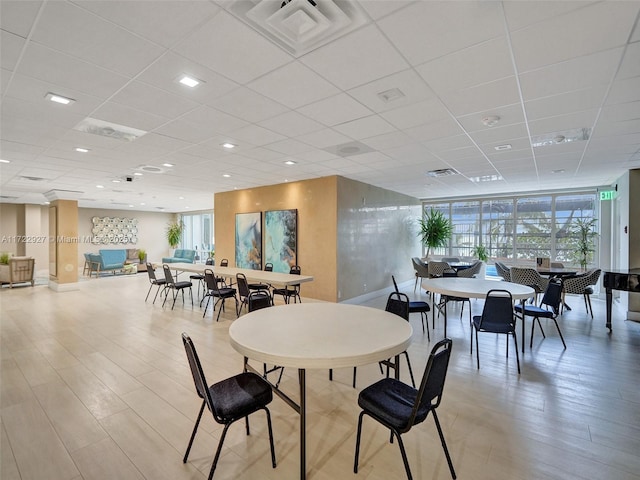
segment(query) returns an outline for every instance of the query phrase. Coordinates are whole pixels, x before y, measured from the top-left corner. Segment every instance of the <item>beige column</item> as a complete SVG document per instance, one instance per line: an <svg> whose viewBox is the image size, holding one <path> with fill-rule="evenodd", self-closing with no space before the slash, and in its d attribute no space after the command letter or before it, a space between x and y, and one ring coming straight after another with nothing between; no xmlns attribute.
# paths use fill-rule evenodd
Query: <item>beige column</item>
<svg viewBox="0 0 640 480"><path fill-rule="evenodd" d="M78 266L77 262L78 256L78 205L76 200L55 200L51 202L49 213L49 235L50 239L49 248L49 288L58 291L74 290L78 288Z"/></svg>

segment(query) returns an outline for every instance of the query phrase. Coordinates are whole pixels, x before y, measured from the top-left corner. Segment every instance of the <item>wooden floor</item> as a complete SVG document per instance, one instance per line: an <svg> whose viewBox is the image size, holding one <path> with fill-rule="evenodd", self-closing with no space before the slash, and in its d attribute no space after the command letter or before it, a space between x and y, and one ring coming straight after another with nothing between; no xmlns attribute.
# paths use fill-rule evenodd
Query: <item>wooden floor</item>
<svg viewBox="0 0 640 480"><path fill-rule="evenodd" d="M242 358L229 346L228 329L235 317L229 308L217 324L209 311L203 320L201 308L178 302L174 311L143 300L149 284L144 274L81 281L80 290L60 294L41 286L1 290L1 472L1 480L114 479L180 480L206 478L221 429L207 414L186 465L181 462L199 407L179 334L188 331L198 348L209 383L241 372ZM481 370L476 369L475 357L469 354L469 328L467 312L461 321L457 309L451 314L447 332L453 340L453 354L439 415L459 479L640 479L640 324L622 320L623 312L616 312L611 336L604 327L604 301L594 300L595 320L587 317L580 297L569 298L574 310L563 315L560 322L569 348L564 350L552 324L546 326L547 339L536 337L532 350L527 346L518 376L512 347L506 360L504 335L482 334L480 340ZM381 427L365 419L360 474L352 474L358 390L351 388L351 369L337 370L331 383L326 371L308 372L308 478L322 480L352 478L383 480L406 478L398 447ZM252 435L247 437L241 422L230 429L215 479L297 479L299 470L298 416L277 397L271 404L278 468L271 469L264 416L258 413L252 420ZM450 479L450 475L431 417L405 436L409 459L416 479ZM414 316L414 339L409 351L414 370L421 374L433 341L442 337L442 323L437 320L430 344ZM358 388L381 378L376 364L358 369ZM297 386L295 371L286 369L282 387L295 394ZM385 295L366 302L371 306L383 308ZM474 313L480 313L483 301L471 301ZM407 283L402 288L410 293L414 285Z"/></svg>

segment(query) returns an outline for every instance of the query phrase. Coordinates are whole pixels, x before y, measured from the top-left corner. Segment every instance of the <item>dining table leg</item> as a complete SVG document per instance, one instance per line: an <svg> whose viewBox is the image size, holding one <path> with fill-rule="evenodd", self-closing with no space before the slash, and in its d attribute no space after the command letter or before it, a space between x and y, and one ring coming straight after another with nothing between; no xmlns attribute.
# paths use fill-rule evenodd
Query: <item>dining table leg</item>
<svg viewBox="0 0 640 480"><path fill-rule="evenodd" d="M300 417L300 476L301 480L306 479L306 369L298 369L300 392L300 409L299 413Z"/></svg>

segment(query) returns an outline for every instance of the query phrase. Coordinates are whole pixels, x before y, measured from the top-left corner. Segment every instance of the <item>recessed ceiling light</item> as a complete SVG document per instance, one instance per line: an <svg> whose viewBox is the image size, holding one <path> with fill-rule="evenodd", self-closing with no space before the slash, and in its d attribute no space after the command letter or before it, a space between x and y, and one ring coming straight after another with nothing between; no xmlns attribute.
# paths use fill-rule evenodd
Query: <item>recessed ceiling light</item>
<svg viewBox="0 0 640 480"><path fill-rule="evenodd" d="M188 87L193 88L202 83L201 81L187 75L184 75L180 77L179 82L180 83Z"/></svg>
<svg viewBox="0 0 640 480"><path fill-rule="evenodd" d="M0 159L0 163L12 163L8 160Z"/></svg>
<svg viewBox="0 0 640 480"><path fill-rule="evenodd" d="M101 189L105 187L102 185L96 185L96 189L97 188Z"/></svg>
<svg viewBox="0 0 640 480"><path fill-rule="evenodd" d="M179 198L180 200L184 200L185 197L181 196Z"/></svg>
<svg viewBox="0 0 640 480"><path fill-rule="evenodd" d="M145 202L141 202L140 205L143 206L147 204Z"/></svg>
<svg viewBox="0 0 640 480"><path fill-rule="evenodd" d="M188 206L183 207L186 209L187 209L191 208Z"/></svg>
<svg viewBox="0 0 640 480"><path fill-rule="evenodd" d="M509 150L513 147L512 146L511 144L502 144L504 145L499 145L494 147L495 150L498 151L502 151Z"/></svg>
<svg viewBox="0 0 640 480"><path fill-rule="evenodd" d="M173 167L174 165L175 164L167 163L163 163L162 165L166 167Z"/></svg>
<svg viewBox="0 0 640 480"><path fill-rule="evenodd" d="M144 173L138 172L134 172L134 176L142 176L143 174Z"/></svg>
<svg viewBox="0 0 640 480"><path fill-rule="evenodd" d="M45 95L45 98L53 102L62 104L67 105L71 104L75 102L75 100L70 98L59 95L49 92Z"/></svg>
<svg viewBox="0 0 640 480"><path fill-rule="evenodd" d="M232 149L236 147L236 145L227 142L222 144L222 147L229 149Z"/></svg>
<svg viewBox="0 0 640 480"><path fill-rule="evenodd" d="M458 172L455 170L451 168L446 168L444 169L439 169L426 172L427 176L434 177L443 177L452 175L456 175Z"/></svg>
<svg viewBox="0 0 640 480"><path fill-rule="evenodd" d="M470 180L471 181L475 183L486 182L503 180L502 176L498 174L493 174L489 175L479 176L469 178Z"/></svg>
<svg viewBox="0 0 640 480"><path fill-rule="evenodd" d="M223 174L222 176L225 178L229 178L232 176L229 174Z"/></svg>
<svg viewBox="0 0 640 480"><path fill-rule="evenodd" d="M119 183L122 182L118 179L114 179L113 178L112 183Z"/></svg>
<svg viewBox="0 0 640 480"><path fill-rule="evenodd" d="M549 133L531 137L532 145L534 147L541 147L573 142L578 141L585 141L590 138L591 128L577 128L579 129L565 130L567 131Z"/></svg>
<svg viewBox="0 0 640 480"><path fill-rule="evenodd" d="M553 174L558 174L565 173L565 170L563 169L557 169L552 171Z"/></svg>
<svg viewBox="0 0 640 480"><path fill-rule="evenodd" d="M135 206L131 204L127 206L131 207L129 208L133 208Z"/></svg>
<svg viewBox="0 0 640 480"><path fill-rule="evenodd" d="M76 149L75 147L75 151L82 153L87 153L91 150L84 148L80 147L77 147Z"/></svg>
<svg viewBox="0 0 640 480"><path fill-rule="evenodd" d="M51 202L48 201L44 202L44 205L49 205L50 203Z"/></svg>
<svg viewBox="0 0 640 480"><path fill-rule="evenodd" d="M288 160L284 162L287 165L294 165L298 162L296 162L292 160Z"/></svg>

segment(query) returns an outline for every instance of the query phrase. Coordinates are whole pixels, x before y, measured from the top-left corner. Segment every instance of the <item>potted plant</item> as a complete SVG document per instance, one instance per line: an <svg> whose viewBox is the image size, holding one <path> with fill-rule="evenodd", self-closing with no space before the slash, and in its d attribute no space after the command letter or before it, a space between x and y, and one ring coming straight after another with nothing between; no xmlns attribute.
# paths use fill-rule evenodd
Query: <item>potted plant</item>
<svg viewBox="0 0 640 480"><path fill-rule="evenodd" d="M10 255L11 257L10 253L4 252L0 254L0 264L4 265L8 265L9 263Z"/></svg>
<svg viewBox="0 0 640 480"><path fill-rule="evenodd" d="M486 247L482 244L475 246L472 250L472 255L476 257L477 259L482 261L486 263L488 259L488 251Z"/></svg>
<svg viewBox="0 0 640 480"><path fill-rule="evenodd" d="M9 283L10 281L9 261L11 254L6 252L0 253L0 283Z"/></svg>
<svg viewBox="0 0 640 480"><path fill-rule="evenodd" d="M430 250L446 246L453 233L453 226L450 220L441 211L431 208L419 221L420 230L419 235L423 244L427 248L426 257L429 257Z"/></svg>
<svg viewBox="0 0 640 480"><path fill-rule="evenodd" d="M170 223L167 228L167 239L169 244L172 249L176 249L179 246L184 228L184 223L180 220Z"/></svg>
<svg viewBox="0 0 640 480"><path fill-rule="evenodd" d="M138 252L138 256L140 264L144 263L146 260L147 253L146 252L144 249L139 249Z"/></svg>
<svg viewBox="0 0 640 480"><path fill-rule="evenodd" d="M578 258L581 268L585 271L591 259L591 255L595 250L594 238L598 233L594 230L597 219L579 218L575 220L574 232L578 235L577 243L577 247L575 254Z"/></svg>

